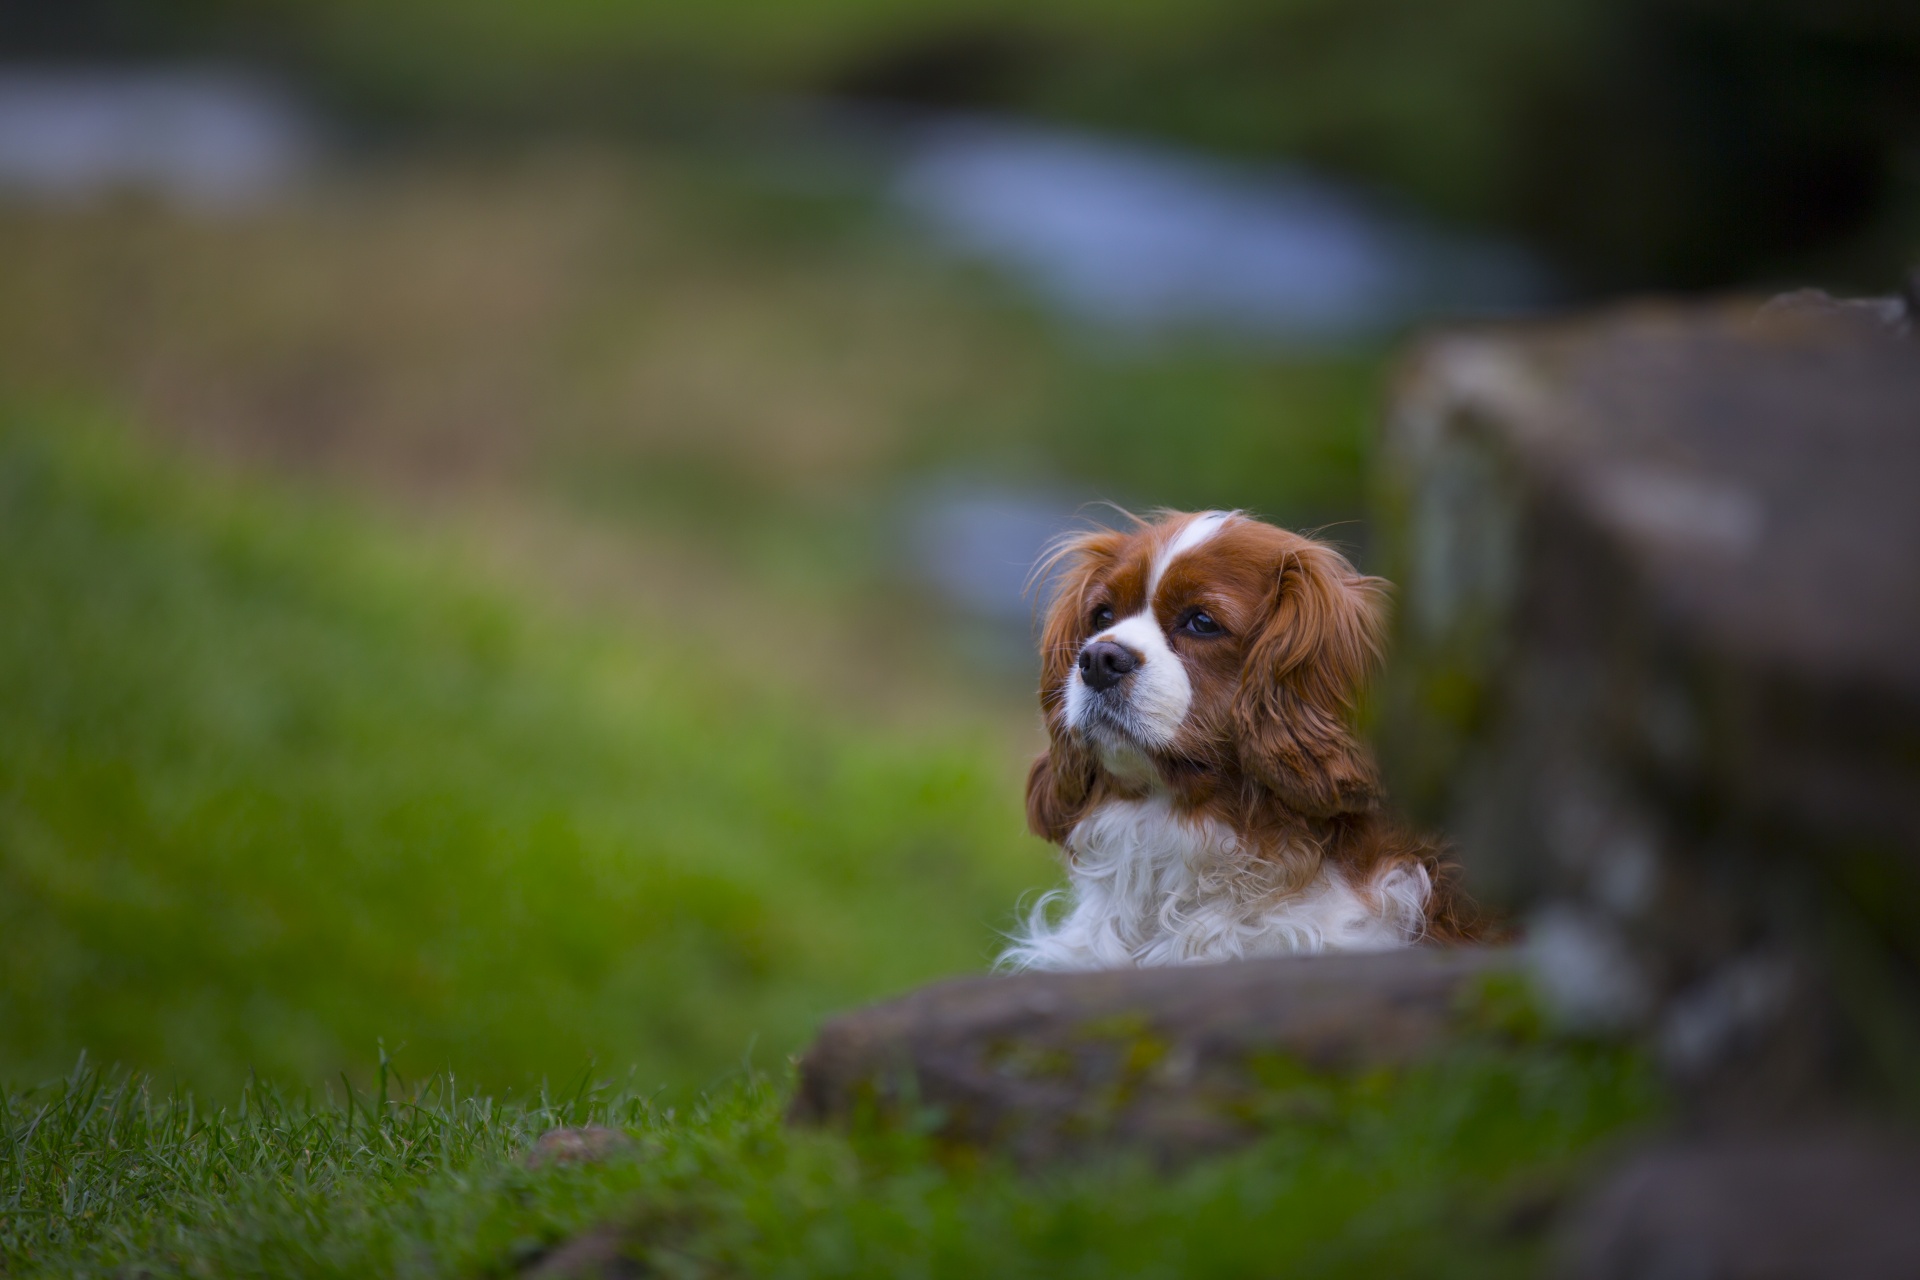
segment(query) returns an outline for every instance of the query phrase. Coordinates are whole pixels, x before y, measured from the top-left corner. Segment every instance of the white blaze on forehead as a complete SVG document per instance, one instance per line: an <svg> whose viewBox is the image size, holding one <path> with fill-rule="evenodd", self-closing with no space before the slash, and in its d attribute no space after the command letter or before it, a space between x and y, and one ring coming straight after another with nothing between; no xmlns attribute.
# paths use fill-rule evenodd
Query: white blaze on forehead
<svg viewBox="0 0 1920 1280"><path fill-rule="evenodd" d="M1176 558L1202 545L1216 534L1233 516L1233 512L1209 511L1193 516L1157 555L1151 568L1147 590L1148 611L1164 572Z"/></svg>

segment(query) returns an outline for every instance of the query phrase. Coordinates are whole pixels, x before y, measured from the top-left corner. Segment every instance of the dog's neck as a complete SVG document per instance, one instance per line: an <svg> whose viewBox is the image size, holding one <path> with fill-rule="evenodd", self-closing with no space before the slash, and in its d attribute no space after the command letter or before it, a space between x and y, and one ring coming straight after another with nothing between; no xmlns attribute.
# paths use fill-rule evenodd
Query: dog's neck
<svg viewBox="0 0 1920 1280"><path fill-rule="evenodd" d="M1095 766L1094 785L1089 789L1084 817L1105 800L1137 801L1156 800L1168 804L1173 812L1194 820L1205 817L1231 830L1252 857L1261 850L1291 843L1325 844L1333 835L1339 820L1318 819L1299 813L1250 776L1231 757L1215 760L1150 753L1133 743L1095 738L1086 744Z"/></svg>
<svg viewBox="0 0 1920 1280"><path fill-rule="evenodd" d="M1377 950L1403 945L1418 934L1430 881L1417 866L1362 888L1325 860L1320 845L1309 840L1252 846L1230 826L1203 812L1181 811L1167 790L1135 798L1108 796L1092 805L1066 838L1072 884L1065 916L1050 921L1044 899L1001 960L1008 967L1061 969L1145 965L1324 950Z"/></svg>
<svg viewBox="0 0 1920 1280"><path fill-rule="evenodd" d="M1143 798L1149 795L1166 793L1169 789L1162 766L1139 746L1103 734L1096 737L1089 745L1109 790L1114 794L1131 798Z"/></svg>

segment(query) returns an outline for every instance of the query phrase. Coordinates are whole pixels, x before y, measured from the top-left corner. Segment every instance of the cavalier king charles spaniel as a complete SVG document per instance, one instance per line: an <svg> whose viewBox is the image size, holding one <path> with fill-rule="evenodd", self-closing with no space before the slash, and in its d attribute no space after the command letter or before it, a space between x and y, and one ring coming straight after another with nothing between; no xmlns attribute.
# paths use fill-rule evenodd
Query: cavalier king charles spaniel
<svg viewBox="0 0 1920 1280"><path fill-rule="evenodd" d="M1330 547L1233 512L1169 513L1125 531L1103 530L1070 537L1040 567L1060 574L1043 630L1041 703L1051 744L1031 769L1027 791L1028 825L1065 851L1071 885L1040 900L1000 960L1004 968L1060 970L1153 965L1288 953L1387 950L1427 940L1469 941L1477 930L1438 850L1382 814L1376 768L1348 722L1354 697L1381 653L1386 583L1360 574Z"/></svg>

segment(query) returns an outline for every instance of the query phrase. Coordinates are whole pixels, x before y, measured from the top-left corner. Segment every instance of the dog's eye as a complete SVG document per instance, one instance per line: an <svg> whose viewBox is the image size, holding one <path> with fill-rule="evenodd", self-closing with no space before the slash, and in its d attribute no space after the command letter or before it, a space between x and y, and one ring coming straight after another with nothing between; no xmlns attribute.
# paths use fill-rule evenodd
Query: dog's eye
<svg viewBox="0 0 1920 1280"><path fill-rule="evenodd" d="M1187 618L1184 624L1186 629L1198 635L1213 635L1220 634L1222 630L1221 626L1207 613L1203 611L1196 611Z"/></svg>
<svg viewBox="0 0 1920 1280"><path fill-rule="evenodd" d="M1095 608L1091 615L1091 625L1096 629L1102 629L1112 624L1114 620L1113 610L1108 605L1102 605Z"/></svg>

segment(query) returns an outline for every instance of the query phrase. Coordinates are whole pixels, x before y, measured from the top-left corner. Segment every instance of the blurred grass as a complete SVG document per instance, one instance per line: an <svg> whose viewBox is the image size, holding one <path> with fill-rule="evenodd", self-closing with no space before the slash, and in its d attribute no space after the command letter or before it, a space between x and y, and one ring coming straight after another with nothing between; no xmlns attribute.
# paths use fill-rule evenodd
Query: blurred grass
<svg viewBox="0 0 1920 1280"><path fill-rule="evenodd" d="M983 962L1014 897L1043 862L1018 827L1018 765L993 727L948 710L911 731L876 726L714 643L697 615L607 616L553 608L476 573L464 538L396 529L388 516L169 454L70 406L14 403L0 413L0 1272L10 1276L515 1275L583 1233L660 1274L722 1276L1515 1276L1537 1271L1554 1215L1601 1149L1658 1109L1647 1067L1631 1052L1531 1037L1480 1042L1418 1069L1345 1079L1282 1071L1273 1129L1252 1149L1174 1172L1124 1158L1029 1177L942 1150L916 1133L796 1133L782 1124L786 1077L725 1068L792 1049L823 1011ZM524 1152L548 1126L615 1125L635 1143L602 1164L527 1166ZM62 1070L82 1048L153 1072Z"/></svg>
<svg viewBox="0 0 1920 1280"><path fill-rule="evenodd" d="M944 973L982 968L1016 896L1046 864L1020 831L1017 767L994 736L950 720L916 733L874 731L792 691L772 668L737 668L704 645L697 617L647 630L555 622L341 511L199 479L69 412L10 407L0 435L0 1074L54 1070L82 1049L209 1088L230 1089L246 1071L306 1082L368 1060L379 1037L419 1071L450 1066L486 1084L575 1071L588 1060L636 1065L642 1079L696 1084L758 1044L768 1054L796 1048L821 1013Z"/></svg>
<svg viewBox="0 0 1920 1280"><path fill-rule="evenodd" d="M945 269L858 203L771 190L708 158L563 156L419 161L325 179L291 206L209 224L131 201L54 214L0 208L0 678L0 1084L64 1074L81 1050L152 1076L77 1070L48 1086L0 1089L0 1272L7 1274L510 1274L610 1214L626 1247L666 1275L1003 1275L1500 1274L1536 1259L1538 1216L1594 1144L1653 1105L1631 1056L1551 1044L1336 1084L1256 1150L1171 1177L1123 1162L1033 1180L945 1159L914 1136L791 1134L778 1123L785 1088L751 1072L694 1102L689 1087L796 1048L822 1013L985 963L1022 890L1052 876L1049 850L1021 832L1020 777L1035 718L943 648L951 617L895 573L900 504L943 475L1149 504L1248 506L1302 524L1357 514L1379 357L1288 359L1189 348L1119 351L1076 345L986 279ZM641 1144L606 1165L528 1170L517 1157L541 1128L589 1120L625 1127Z"/></svg>
<svg viewBox="0 0 1920 1280"><path fill-rule="evenodd" d="M1049 851L1020 832L1020 770L1036 736L1027 688L956 661L951 615L900 575L901 504L943 474L1144 503L1247 506L1317 522L1357 512L1374 358L1287 360L1182 350L1118 353L1077 346L983 279L936 266L899 230L843 198L794 195L717 160L576 153L422 162L332 178L288 207L210 223L131 202L60 213L0 210L0 383L6 407L0 633L1 1070L54 1070L80 1049L219 1089L249 1068L302 1081L363 1061L381 1036L413 1071L450 1065L492 1083L575 1069L587 1054L687 1084L745 1051L793 1048L821 1012L943 973L980 969L1020 890L1052 879Z"/></svg>
<svg viewBox="0 0 1920 1280"><path fill-rule="evenodd" d="M321 1099L250 1084L231 1106L213 1107L83 1067L49 1086L0 1092L0 1270L9 1275L512 1275L596 1228L610 1257L646 1274L698 1277L979 1277L1514 1276L1539 1274L1555 1213L1605 1143L1653 1116L1657 1105L1646 1067L1629 1053L1569 1044L1534 1043L1491 1052L1483 1045L1413 1070L1344 1081L1300 1073L1290 1086L1290 1118L1248 1151L1173 1171L1115 1158L1029 1177L946 1153L916 1134L793 1132L780 1123L785 1088L751 1074L686 1107L670 1108L640 1092L591 1084L513 1100L479 1097L444 1076L410 1086L384 1072L368 1092ZM615 1125L634 1141L602 1164L528 1166L519 1157L552 1124Z"/></svg>
<svg viewBox="0 0 1920 1280"><path fill-rule="evenodd" d="M126 204L59 217L0 211L0 383L39 393L117 397L136 424L233 456L399 494L410 508L502 493L608 527L682 562L724 558L728 576L747 574L792 607L858 615L865 636L900 631L898 600L871 590L896 569L899 505L928 479L946 475L1128 504L1245 507L1300 526L1356 519L1364 509L1365 442L1381 385L1382 354L1284 355L1180 345L1116 350L1063 334L991 277L950 269L853 189L803 193L768 180L751 157L655 151L634 158L581 149L485 159L430 157L325 182L293 206L215 225Z"/></svg>

